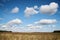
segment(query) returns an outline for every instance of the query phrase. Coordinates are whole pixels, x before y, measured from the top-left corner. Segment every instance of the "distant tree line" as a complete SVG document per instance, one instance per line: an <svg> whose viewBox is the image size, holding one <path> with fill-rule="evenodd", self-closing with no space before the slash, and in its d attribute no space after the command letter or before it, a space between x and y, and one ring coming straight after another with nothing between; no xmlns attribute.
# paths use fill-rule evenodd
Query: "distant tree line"
<svg viewBox="0 0 60 40"><path fill-rule="evenodd" d="M54 33L60 33L60 30L56 30L54 31L52 32ZM10 31L0 30L0 32L13 32L11 31Z"/></svg>
<svg viewBox="0 0 60 40"><path fill-rule="evenodd" d="M10 31L0 30L0 32L13 32L11 31Z"/></svg>
<svg viewBox="0 0 60 40"><path fill-rule="evenodd" d="M55 30L54 33L60 33L60 30Z"/></svg>

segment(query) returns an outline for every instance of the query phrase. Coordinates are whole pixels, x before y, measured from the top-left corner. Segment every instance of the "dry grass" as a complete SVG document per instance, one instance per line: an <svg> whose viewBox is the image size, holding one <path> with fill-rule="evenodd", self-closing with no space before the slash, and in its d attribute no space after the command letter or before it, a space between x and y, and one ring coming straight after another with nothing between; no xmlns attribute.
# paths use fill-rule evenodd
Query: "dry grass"
<svg viewBox="0 0 60 40"><path fill-rule="evenodd" d="M5 32L7 33L0 33L0 40L60 40L60 33L11 33Z"/></svg>

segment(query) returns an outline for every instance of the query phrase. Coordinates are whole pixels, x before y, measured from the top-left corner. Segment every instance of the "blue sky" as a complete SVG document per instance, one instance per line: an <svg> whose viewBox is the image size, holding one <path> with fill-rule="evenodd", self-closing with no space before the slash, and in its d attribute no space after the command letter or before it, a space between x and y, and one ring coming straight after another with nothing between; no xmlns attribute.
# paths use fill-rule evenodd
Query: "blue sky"
<svg viewBox="0 0 60 40"><path fill-rule="evenodd" d="M0 30L6 30L10 31L23 32L51 32L55 30L60 30L60 0L0 0Z"/></svg>

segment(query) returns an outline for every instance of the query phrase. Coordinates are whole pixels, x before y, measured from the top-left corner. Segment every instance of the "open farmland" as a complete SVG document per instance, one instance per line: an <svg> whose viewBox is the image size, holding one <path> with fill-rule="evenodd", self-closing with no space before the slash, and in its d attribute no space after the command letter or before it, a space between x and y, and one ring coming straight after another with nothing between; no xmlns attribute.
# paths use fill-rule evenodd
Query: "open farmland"
<svg viewBox="0 0 60 40"><path fill-rule="evenodd" d="M60 40L60 33L42 33L44 32L40 33L38 32L28 33L23 33L11 32L0 32L0 40Z"/></svg>

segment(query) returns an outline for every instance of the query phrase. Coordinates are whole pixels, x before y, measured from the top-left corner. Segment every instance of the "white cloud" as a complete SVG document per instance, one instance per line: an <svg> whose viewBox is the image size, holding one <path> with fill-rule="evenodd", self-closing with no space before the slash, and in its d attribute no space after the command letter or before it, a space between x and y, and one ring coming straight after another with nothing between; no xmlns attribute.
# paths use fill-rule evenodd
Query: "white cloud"
<svg viewBox="0 0 60 40"><path fill-rule="evenodd" d="M47 31L46 29L53 30L54 29L55 25L53 25L54 23L56 23L56 20L55 19L42 19L40 21L38 21L32 24L30 24L25 27L22 27L22 26L20 27L20 24L22 23L20 19L14 19L8 22L8 23L2 25L2 24L0 24L1 27L0 27L0 30L14 31L13 32L42 32L43 31L44 32L44 30ZM19 25L12 25L12 24L19 24ZM39 25L39 24L44 24L44 25ZM52 24L52 25L48 25L48 24ZM18 28L17 26L19 26ZM45 25L46 24L46 25Z"/></svg>
<svg viewBox="0 0 60 40"><path fill-rule="evenodd" d="M48 5L42 5L39 7L35 5L34 7L26 7L25 12L24 10L25 16L27 16L28 17L35 14L38 14L39 12L43 14L47 14L52 15L56 13L58 9L59 6L58 3L52 2Z"/></svg>
<svg viewBox="0 0 60 40"><path fill-rule="evenodd" d="M40 10L41 13L46 14L46 13L49 14L55 14L57 12L58 8L58 3L52 2L48 5L41 5Z"/></svg>
<svg viewBox="0 0 60 40"><path fill-rule="evenodd" d="M54 24L58 21L55 19L42 19L39 21L35 22L35 24L45 24L43 25L50 24Z"/></svg>
<svg viewBox="0 0 60 40"><path fill-rule="evenodd" d="M37 7L35 4L34 9L39 9L38 6Z"/></svg>
<svg viewBox="0 0 60 40"><path fill-rule="evenodd" d="M14 13L18 13L19 12L19 8L18 7L14 7L16 8L13 8L11 12Z"/></svg>
<svg viewBox="0 0 60 40"><path fill-rule="evenodd" d="M24 10L25 16L27 16L28 17L34 14L37 14L39 12L37 11L32 7L26 7L25 12Z"/></svg>
<svg viewBox="0 0 60 40"><path fill-rule="evenodd" d="M56 26L57 25L53 25L51 26L55 28Z"/></svg>
<svg viewBox="0 0 60 40"><path fill-rule="evenodd" d="M24 30L28 32L53 32L54 29L56 25L54 25L52 24L52 25L46 25L44 24L44 25L39 25L39 24L30 24L27 26L27 30ZM49 30L48 30L49 29ZM27 30L28 30L28 31Z"/></svg>
<svg viewBox="0 0 60 40"><path fill-rule="evenodd" d="M3 28L9 27L6 25L2 25Z"/></svg>
<svg viewBox="0 0 60 40"><path fill-rule="evenodd" d="M58 8L58 4L54 2L52 2L52 4L51 2L49 6L51 7L51 9L55 9Z"/></svg>
<svg viewBox="0 0 60 40"><path fill-rule="evenodd" d="M34 24L28 24L30 25L26 25L29 27L30 27Z"/></svg>
<svg viewBox="0 0 60 40"><path fill-rule="evenodd" d="M57 20L55 19L42 19L38 21L33 23L33 24L26 25L28 26L26 27L33 30L34 29L39 29L37 30L41 29L46 28L44 27L49 28L50 26L50 28L56 25L53 24L56 24ZM49 26L48 27L48 25L49 25Z"/></svg>
<svg viewBox="0 0 60 40"><path fill-rule="evenodd" d="M41 29L43 27L41 26L30 26L31 29Z"/></svg>
<svg viewBox="0 0 60 40"><path fill-rule="evenodd" d="M11 20L5 24L0 24L0 30L4 30L11 31L16 31L17 33L17 30L21 27L16 27L19 26L21 26L19 25L23 22L19 19L17 18L12 20Z"/></svg>
<svg viewBox="0 0 60 40"><path fill-rule="evenodd" d="M14 19L8 22L8 24L21 24L23 22L19 19L17 18L15 19Z"/></svg>
<svg viewBox="0 0 60 40"><path fill-rule="evenodd" d="M29 24L26 26L31 29L39 29L43 27L44 26L39 25Z"/></svg>
<svg viewBox="0 0 60 40"><path fill-rule="evenodd" d="M16 25L20 24L19 25L23 22L19 19L15 19L11 20L5 24L1 25L3 27L11 27L15 25Z"/></svg>

